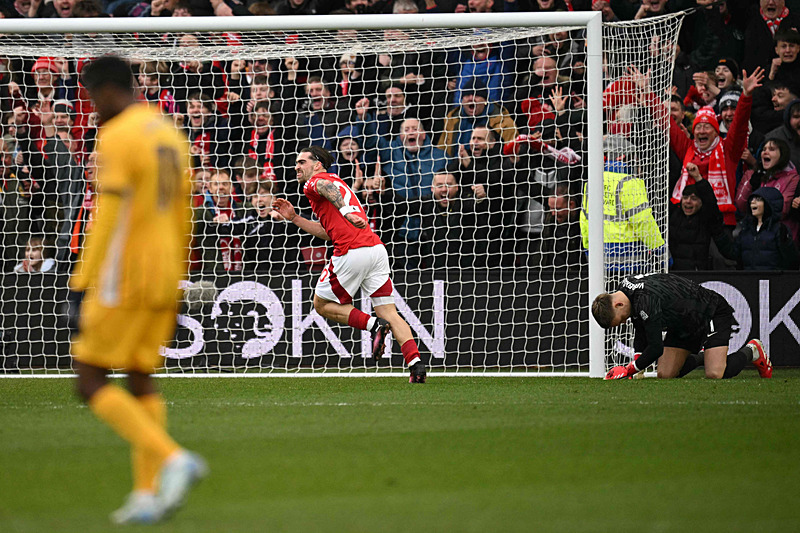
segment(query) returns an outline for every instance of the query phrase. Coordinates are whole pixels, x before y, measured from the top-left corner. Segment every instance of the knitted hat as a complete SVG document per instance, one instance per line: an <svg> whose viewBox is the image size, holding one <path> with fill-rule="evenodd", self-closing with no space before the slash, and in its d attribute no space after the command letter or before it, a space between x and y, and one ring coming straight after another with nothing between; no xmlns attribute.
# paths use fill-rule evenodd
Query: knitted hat
<svg viewBox="0 0 800 533"><path fill-rule="evenodd" d="M718 60L717 66L724 66L728 68L732 73L735 79L739 79L741 72L738 64L731 56L726 58L722 58Z"/></svg>
<svg viewBox="0 0 800 533"><path fill-rule="evenodd" d="M487 86L480 80L476 78L471 78L465 85L462 89L462 97L468 95L472 95L476 97L481 97L488 102L489 92Z"/></svg>
<svg viewBox="0 0 800 533"><path fill-rule="evenodd" d="M55 113L65 113L74 114L74 107L72 103L67 100L57 100L53 103L52 108Z"/></svg>
<svg viewBox="0 0 800 533"><path fill-rule="evenodd" d="M52 59L48 57L40 57L35 61L31 70L31 73L35 73L38 69L46 69L56 74L58 71Z"/></svg>
<svg viewBox="0 0 800 533"><path fill-rule="evenodd" d="M709 124L713 127L717 134L719 134L719 124L715 113L712 107L707 106L700 109L697 113L692 125L692 131L693 133L698 124L703 123Z"/></svg>
<svg viewBox="0 0 800 533"><path fill-rule="evenodd" d="M741 95L738 91L728 91L723 94L719 99L717 106L720 111L728 107L736 108Z"/></svg>

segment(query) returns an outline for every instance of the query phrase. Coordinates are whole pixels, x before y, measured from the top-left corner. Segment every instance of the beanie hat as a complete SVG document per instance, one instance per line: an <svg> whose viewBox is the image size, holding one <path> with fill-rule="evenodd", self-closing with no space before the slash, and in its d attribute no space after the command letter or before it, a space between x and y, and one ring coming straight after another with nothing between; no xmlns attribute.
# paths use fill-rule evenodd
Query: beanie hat
<svg viewBox="0 0 800 533"><path fill-rule="evenodd" d="M74 114L74 107L72 103L67 100L57 100L52 104L53 112L58 113L65 113Z"/></svg>
<svg viewBox="0 0 800 533"><path fill-rule="evenodd" d="M713 127L717 134L719 134L719 124L716 115L712 107L706 106L698 111L692 125L692 131L693 133L697 125L701 123L705 123L709 124Z"/></svg>
<svg viewBox="0 0 800 533"><path fill-rule="evenodd" d="M728 91L723 94L719 99L717 106L720 111L721 111L727 107L736 107L742 94L737 91Z"/></svg>
<svg viewBox="0 0 800 533"><path fill-rule="evenodd" d="M717 66L724 66L728 68L732 73L735 79L739 79L741 74L738 63L734 59L729 57L719 59Z"/></svg>
<svg viewBox="0 0 800 533"><path fill-rule="evenodd" d="M476 97L481 97L488 102L489 96L489 92L487 86L482 81L477 78L471 78L465 85L462 89L462 96L469 95L473 95Z"/></svg>
<svg viewBox="0 0 800 533"><path fill-rule="evenodd" d="M46 69L53 73L58 73L56 66L53 61L50 57L40 57L35 61L31 70L31 73L35 73L38 69Z"/></svg>

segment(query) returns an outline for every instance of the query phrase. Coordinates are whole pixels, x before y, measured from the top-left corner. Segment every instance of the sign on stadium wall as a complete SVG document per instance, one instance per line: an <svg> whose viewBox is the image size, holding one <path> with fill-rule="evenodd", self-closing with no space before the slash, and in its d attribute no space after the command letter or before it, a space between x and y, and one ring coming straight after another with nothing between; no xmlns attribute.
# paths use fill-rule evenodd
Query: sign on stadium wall
<svg viewBox="0 0 800 533"><path fill-rule="evenodd" d="M396 302L401 313L410 324L424 357L433 365L480 367L588 365L587 283L564 273L542 271L489 273L479 271L443 273L399 273L394 276ZM281 277L264 274L214 277L217 293L206 305L181 315L175 341L165 351L168 366L194 368L227 366L292 368L311 367L344 368L363 365L370 352L367 334L324 320L312 310L314 276ZM742 331L732 339L731 346L738 349L750 336L763 339L776 365L800 366L800 276L777 273L710 272L685 274L690 278L723 294L733 306ZM21 368L69 366L69 337L58 318L59 302L66 298L66 278L50 274L10 274L3 277L2 302L2 354ZM402 364L395 346L392 364ZM369 301L355 304L369 312ZM382 364L390 362L385 354Z"/></svg>

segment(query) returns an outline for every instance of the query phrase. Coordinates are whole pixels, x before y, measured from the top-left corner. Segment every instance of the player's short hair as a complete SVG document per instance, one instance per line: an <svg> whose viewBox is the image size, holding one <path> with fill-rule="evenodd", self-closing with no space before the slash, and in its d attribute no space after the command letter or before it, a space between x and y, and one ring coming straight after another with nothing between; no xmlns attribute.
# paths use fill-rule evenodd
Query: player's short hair
<svg viewBox="0 0 800 533"><path fill-rule="evenodd" d="M611 294L603 293L596 297L592 304L591 310L592 314L596 321L602 328L606 329L610 328L615 317L615 313Z"/></svg>
<svg viewBox="0 0 800 533"><path fill-rule="evenodd" d="M81 74L81 80L83 85L90 91L94 90L106 85L110 85L129 92L133 92L134 81L131 66L127 61L115 55L106 55L93 60L84 67Z"/></svg>
<svg viewBox="0 0 800 533"><path fill-rule="evenodd" d="M309 146L301 149L298 153L306 152L311 154L314 159L322 164L323 168L327 170L333 165L334 159L330 152L324 148L319 146Z"/></svg>

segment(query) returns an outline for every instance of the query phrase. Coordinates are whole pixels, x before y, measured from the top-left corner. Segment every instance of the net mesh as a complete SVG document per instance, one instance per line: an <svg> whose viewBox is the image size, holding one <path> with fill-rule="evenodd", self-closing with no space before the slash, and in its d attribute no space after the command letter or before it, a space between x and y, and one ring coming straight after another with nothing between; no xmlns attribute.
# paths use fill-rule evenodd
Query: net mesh
<svg viewBox="0 0 800 533"><path fill-rule="evenodd" d="M335 156L334 171L349 185L390 254L396 306L410 326L427 365L435 371L550 373L588 371L588 273L580 221L586 175L586 136L586 128L585 31L579 27L540 28L299 31L184 33L4 34L0 39L4 155L2 360L4 372L71 372L69 336L64 319L67 282L95 213L97 116L78 77L87 60L110 52L132 61L140 100L151 103L189 137L193 164L193 238L183 304L174 340L163 350L167 372L382 372L403 368L399 347L389 338L382 356L372 358L369 334L322 319L312 308L313 289L333 249L278 217L269 208L273 197L287 198L306 219L314 216L293 172L298 148L321 145ZM624 158L644 185L655 226L666 239L666 114L674 49L680 16L603 27L606 122L608 133L625 141ZM633 255L627 268L606 270L607 287L612 288L622 273L653 271L665 268L666 248L654 246ZM608 364L630 357L630 331L607 337ZM356 307L371 313L371 300L354 294Z"/></svg>

